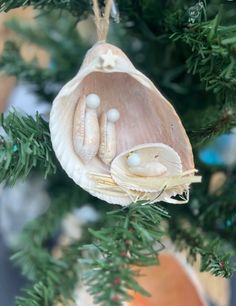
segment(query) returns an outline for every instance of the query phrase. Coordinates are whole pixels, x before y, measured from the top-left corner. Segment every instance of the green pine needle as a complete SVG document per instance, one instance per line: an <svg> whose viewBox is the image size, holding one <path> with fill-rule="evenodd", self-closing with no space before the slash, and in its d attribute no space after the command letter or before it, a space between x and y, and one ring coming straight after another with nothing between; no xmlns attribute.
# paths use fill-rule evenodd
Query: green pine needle
<svg viewBox="0 0 236 306"><path fill-rule="evenodd" d="M134 204L125 209L118 210L114 213L107 215L108 222L107 226L97 230L90 229L89 231L95 240L93 245L86 245L81 248L82 252L87 252L90 256L84 260L80 260L81 265L87 265L87 272L84 274L85 282L91 295L94 297L94 301L100 305L113 306L122 306L124 301L129 301L131 298L128 293L129 290L137 291L146 296L150 294L138 284L139 267L154 265L158 265L158 254L164 247L160 241L165 233L162 227L162 221L169 217L168 212L161 207L154 205L144 205L140 204Z"/></svg>
<svg viewBox="0 0 236 306"><path fill-rule="evenodd" d="M50 140L50 136L47 123L37 114L35 118L28 116L23 116L12 111L8 116L1 116L1 125L4 132L0 138L0 182L4 182L8 184L14 184L19 178L23 179L27 177L32 169L41 168L45 177L56 172L55 159Z"/></svg>

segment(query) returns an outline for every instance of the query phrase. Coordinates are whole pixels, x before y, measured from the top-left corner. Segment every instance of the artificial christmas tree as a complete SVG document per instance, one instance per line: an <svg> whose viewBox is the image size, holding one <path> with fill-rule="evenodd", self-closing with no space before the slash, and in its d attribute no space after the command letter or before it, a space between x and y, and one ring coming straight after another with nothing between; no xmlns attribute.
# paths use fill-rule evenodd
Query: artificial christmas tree
<svg viewBox="0 0 236 306"><path fill-rule="evenodd" d="M22 233L21 248L12 258L22 267L23 273L32 281L32 285L16 301L17 306L73 304L77 286L83 284L97 304L106 306L132 303L133 291L145 296L149 294L139 283L139 269L158 264L158 255L165 247L166 237L172 240L176 250L184 250L190 264L200 259L200 269L216 276L228 278L232 275L234 268L231 262L231 257L235 250L236 219L235 212L235 165L218 164L200 157L207 143L216 139L219 135L230 132L235 125L236 63L236 49L235 3L227 1L182 1L121 0L107 2L112 12L108 41L122 49L132 61L135 67L155 83L160 91L174 106L183 123L191 142L195 159L195 167L203 178L202 183L191 186L189 203L185 205L174 205L163 202L156 204L147 197L132 197L126 208L108 204L86 192L74 183L61 168L61 153L68 148L60 143L60 154L56 150L57 159L54 152L55 146L54 140L60 141L45 116L38 114L34 117L20 114L15 110L2 117L1 124L3 129L0 140L0 181L5 185L11 185L35 173L47 178L47 191L51 199L50 207L43 215L28 225ZM32 84L31 90L43 101L52 102L60 90L76 73L96 31L92 26L93 5L89 0L47 1L0 1L0 9L6 12L18 7L32 6L38 16L34 25L12 20L6 25L17 34L18 40L7 41L0 59L0 69L21 81ZM58 232L66 215L87 203L91 205L99 216L95 222L82 224L82 237L72 239L62 247L58 257L47 243L52 238L54 246L59 244ZM41 66L36 59L26 61L21 52L21 45L28 41L46 50L50 62L46 68ZM161 106L149 115L137 116L134 102L131 109L138 126L147 128L150 117L154 121L155 113L162 112ZM126 156L132 171L141 178L146 169L136 169L142 156L135 151ZM181 131L180 138L166 143L172 149L185 152L192 148L183 140ZM103 23L101 39L108 30L107 19L110 15L105 8L106 19L95 10L96 25ZM140 89L132 86L128 77L126 82L120 81L126 89L131 87L131 100L139 99ZM213 176L220 171L226 175L222 184L212 187ZM108 85L116 87L108 73L102 83L103 92L109 91ZM118 119L117 113L113 112L108 123L119 125L126 114ZM167 166L160 161L161 166L155 164L155 175L164 174ZM117 61L110 58L110 46L102 56L109 56L108 69ZM110 155L96 149L101 159L110 162ZM67 120L66 107L60 110L61 120ZM171 137L166 125L160 119L160 130L164 130ZM127 129L123 135L132 142L133 138ZM66 126L60 126L60 117L56 129L62 133ZM103 131L107 129L106 120L101 120ZM166 111L164 117L170 119L173 113ZM72 164L69 169L82 171ZM77 153L81 159L81 142ZM92 87L96 88L96 80L91 80ZM123 182L113 175L121 187ZM102 8L104 3L93 2ZM125 95L121 88L117 95ZM88 105L94 105L94 96ZM85 97L95 92L85 92ZM176 201L181 199L176 191ZM128 181L129 187L135 183ZM72 129L73 119L69 123ZM184 170L195 170L191 167ZM165 144L165 138L160 141Z"/></svg>

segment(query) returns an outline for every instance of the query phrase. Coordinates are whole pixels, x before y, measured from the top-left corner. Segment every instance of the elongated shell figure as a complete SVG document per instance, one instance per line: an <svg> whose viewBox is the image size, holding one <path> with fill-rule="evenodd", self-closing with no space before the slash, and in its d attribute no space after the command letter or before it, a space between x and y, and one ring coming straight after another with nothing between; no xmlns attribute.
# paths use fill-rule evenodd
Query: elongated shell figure
<svg viewBox="0 0 236 306"><path fill-rule="evenodd" d="M57 158L68 175L80 186L94 196L113 204L128 205L134 202L152 203L162 201L173 203L184 203L188 201L189 185L194 182L200 182L200 177L195 175L194 163L191 145L180 120L171 104L165 99L150 80L136 69L124 53L118 48L110 44L100 42L89 50L77 75L63 87L54 101L50 117L50 128L52 144Z"/></svg>

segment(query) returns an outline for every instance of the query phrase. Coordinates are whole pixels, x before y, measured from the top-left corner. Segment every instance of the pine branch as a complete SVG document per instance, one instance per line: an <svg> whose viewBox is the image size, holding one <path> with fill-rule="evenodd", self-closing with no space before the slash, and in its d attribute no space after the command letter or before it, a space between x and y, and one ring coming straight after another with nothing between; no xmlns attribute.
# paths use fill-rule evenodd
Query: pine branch
<svg viewBox="0 0 236 306"><path fill-rule="evenodd" d="M206 14L208 6L201 5L197 4L186 11L186 16L189 15L188 19L182 21L182 27L176 28L174 33L170 37L181 50L185 49L186 65L189 73L193 75L197 75L202 83L204 84L207 91L211 91L215 95L211 97L210 107L204 109L205 115L200 112L200 116L195 113L197 119L196 126L189 134L195 147L202 144L223 133L228 132L236 125L235 116L235 112L236 76L236 51L235 53L236 42L235 37L236 33L236 29L235 25L229 25L225 26L221 25L221 10L212 20L206 21L207 17ZM214 110L212 111L212 105L214 105ZM204 15L204 21L201 20Z"/></svg>
<svg viewBox="0 0 236 306"><path fill-rule="evenodd" d="M16 306L29 306L56 305L60 301L64 306L68 305L69 301L73 299L73 292L78 280L78 272L77 274L79 252L78 249L87 238L85 234L82 241L75 242L64 250L62 257L56 258L51 255L49 249L45 246L45 242L54 235L64 216L74 208L79 206L88 200L89 196L87 193L77 188L70 190L63 190L63 194L53 201L48 211L43 215L28 225L23 232L21 238L21 249L12 258L16 264L21 266L24 275L35 282L33 286L25 290L25 296L16 298ZM68 191L70 194L70 199L67 198Z"/></svg>
<svg viewBox="0 0 236 306"><path fill-rule="evenodd" d="M80 265L88 264L89 270L85 273L86 283L89 287L89 291L95 296L96 301L103 305L122 305L122 301L131 299L127 290L138 291L145 295L149 294L137 282L138 271L131 266L139 266L154 265L158 263L157 254L163 248L159 240L165 234L160 226L161 220L169 215L159 206L151 206L133 205L128 208L114 212L107 217L107 227L100 230L89 230L95 240L95 244L81 246L83 241L76 242L67 248L62 258L57 259L51 256L44 243L55 231L64 215L74 207L87 201L85 192L81 195L79 190L73 194L69 203L65 191L60 199L54 202L48 212L28 226L25 230L22 237L22 249L12 257L17 264L21 266L25 275L29 278L36 281L32 288L25 290L25 297L17 298L16 306L29 306L54 305L58 300L66 306L73 297L73 291L78 279L78 258L81 258ZM88 254L92 255L93 259L82 258ZM159 248L155 245L159 241Z"/></svg>
<svg viewBox="0 0 236 306"><path fill-rule="evenodd" d="M50 136L47 123L37 114L35 119L30 116L23 116L12 111L7 117L1 116L1 125L4 131L3 135L0 138L0 182L4 182L8 184L14 184L18 178L26 178L32 169L37 167L43 170L45 178L50 174L55 173L56 169L54 154L51 145Z"/></svg>
<svg viewBox="0 0 236 306"><path fill-rule="evenodd" d="M236 126L236 111L235 107L230 105L226 104L223 108L219 110L215 108L213 111L211 107L209 112L205 111L204 115L201 119L201 123L203 127L195 130L190 130L188 133L192 141L194 148L200 145L204 145L205 143L210 141L214 138L224 133L229 133L232 129L232 128Z"/></svg>
<svg viewBox="0 0 236 306"><path fill-rule="evenodd" d="M229 177L223 187L216 192L215 194L211 194L207 196L202 197L199 208L199 223L205 231L217 232L225 239L233 245L236 250L236 245L234 237L236 236L236 205L235 200L236 196L235 183L235 174L232 173L232 177Z"/></svg>
<svg viewBox="0 0 236 306"><path fill-rule="evenodd" d="M92 10L91 9L90 1L84 0L39 0L41 1L35 0L0 0L0 11L4 11L6 12L10 10L15 8L22 7L32 6L36 9L44 9L48 11L55 9L66 10L70 12L72 14L80 18L87 16L88 12Z"/></svg>
<svg viewBox="0 0 236 306"><path fill-rule="evenodd" d="M200 272L209 272L215 276L219 276L227 278L231 277L236 268L231 264L232 251L226 251L228 247L222 240L209 236L205 233L199 228L195 227L193 224L189 225L183 219L178 221L174 220L172 218L169 225L169 230L170 236L179 251L185 250L188 254L188 260L192 263L196 262L198 256L200 256L201 261Z"/></svg>
<svg viewBox="0 0 236 306"><path fill-rule="evenodd" d="M137 291L144 295L149 295L146 291L139 286L137 277L138 275L138 266L156 265L158 262L157 254L164 248L160 241L164 233L160 223L162 220L168 217L168 213L159 206L135 204L107 216L109 220L107 227L96 231L89 230L95 239L94 245L84 246L82 249L90 254L90 259L81 260L81 264L86 263L88 266L88 271L85 275L86 284L96 303L103 306L122 306L123 302L132 299L129 295L129 290Z"/></svg>
<svg viewBox="0 0 236 306"><path fill-rule="evenodd" d="M213 20L192 25L190 24L188 28L186 28L182 31L174 33L171 37L174 42L180 41L190 48L191 52L186 62L188 68L188 72L193 74L198 74L200 78L201 82L205 83L206 87L206 90L211 90L221 98L223 103L230 92L231 98L236 91L236 54L235 50L236 42L235 38L236 32L236 26L223 26L219 25L220 21L219 13Z"/></svg>
<svg viewBox="0 0 236 306"><path fill-rule="evenodd" d="M78 262L78 249L81 243L75 243L72 245L68 246L63 255L60 259L56 259L51 257L47 254L43 259L43 266L41 266L41 271L40 275L37 279L33 286L24 290L25 294L24 297L17 297L15 305L18 306L29 306L56 305L60 302L64 306L70 306L69 302L73 300L74 291L78 280L77 270ZM42 250L40 250L41 257L43 255Z"/></svg>

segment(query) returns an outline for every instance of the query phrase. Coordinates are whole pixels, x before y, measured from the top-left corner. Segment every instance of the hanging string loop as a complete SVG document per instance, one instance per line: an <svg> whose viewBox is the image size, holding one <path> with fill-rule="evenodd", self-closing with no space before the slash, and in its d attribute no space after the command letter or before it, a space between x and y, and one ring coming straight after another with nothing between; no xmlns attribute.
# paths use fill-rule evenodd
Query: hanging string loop
<svg viewBox="0 0 236 306"><path fill-rule="evenodd" d="M109 21L112 7L113 1L114 0L106 0L105 5L104 12L100 12L102 11L100 10L98 0L93 0L93 5L94 17L97 33L97 37L98 41L106 41L107 36L109 29Z"/></svg>

